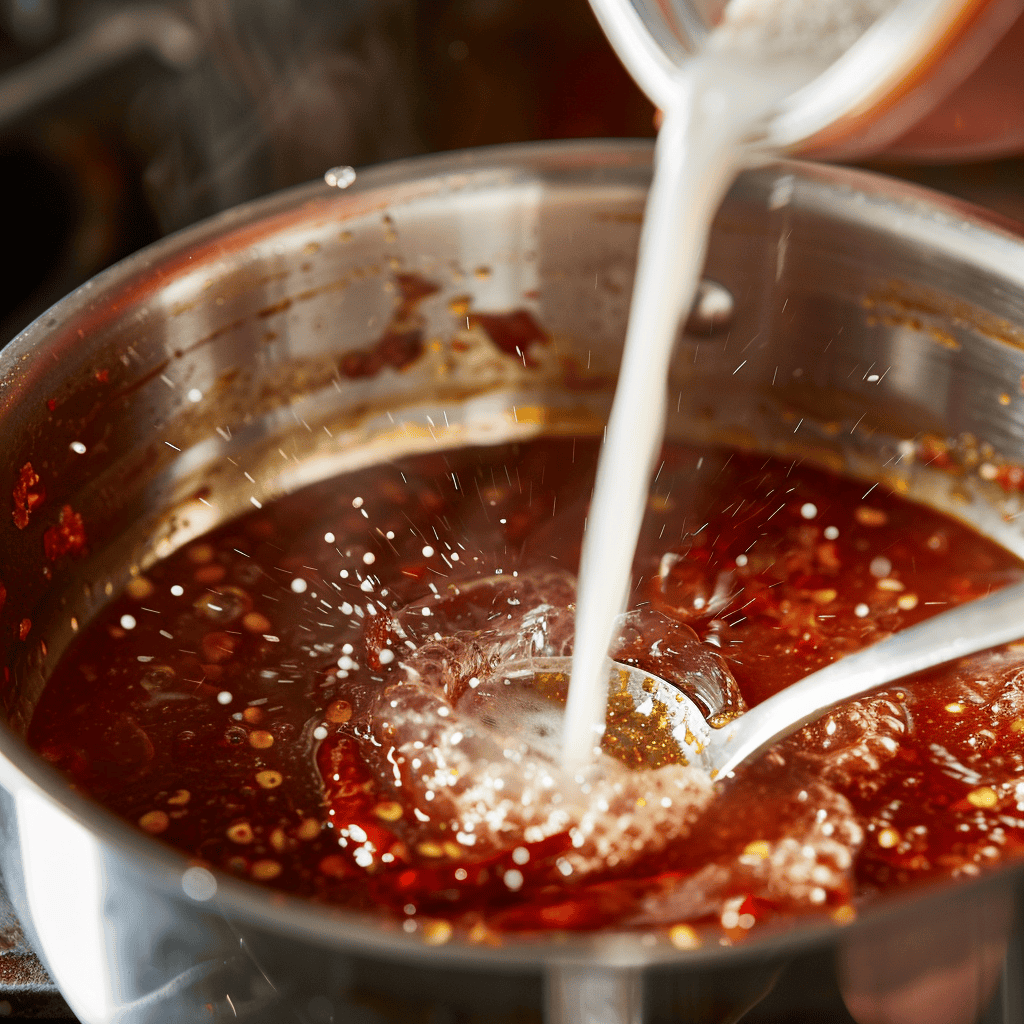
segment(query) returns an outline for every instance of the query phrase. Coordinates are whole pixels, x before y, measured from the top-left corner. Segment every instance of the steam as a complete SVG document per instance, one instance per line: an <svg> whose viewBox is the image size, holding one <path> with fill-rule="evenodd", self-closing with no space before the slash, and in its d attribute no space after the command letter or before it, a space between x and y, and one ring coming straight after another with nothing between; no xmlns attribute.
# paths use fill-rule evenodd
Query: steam
<svg viewBox="0 0 1024 1024"><path fill-rule="evenodd" d="M162 229L171 230L271 190L320 177L326 168L340 162L357 166L413 153L421 148L413 123L410 74L413 42L412 9L396 0L367 3L300 3L296 0L195 0L190 11L202 42L204 57L183 73L148 85L137 98L131 117L133 133L146 161L145 183Z"/></svg>

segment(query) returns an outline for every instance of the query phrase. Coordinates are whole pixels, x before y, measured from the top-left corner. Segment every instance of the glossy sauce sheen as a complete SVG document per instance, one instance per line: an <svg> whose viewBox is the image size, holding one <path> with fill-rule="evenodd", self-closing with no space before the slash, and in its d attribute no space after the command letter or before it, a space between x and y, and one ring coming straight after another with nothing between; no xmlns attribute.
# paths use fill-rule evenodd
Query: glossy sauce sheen
<svg viewBox="0 0 1024 1024"><path fill-rule="evenodd" d="M445 816L401 786L384 727L369 716L384 689L406 678L406 651L440 645L450 688L473 688L490 627L545 590L569 605L598 447L582 437L410 458L315 485L193 542L131 584L71 647L43 695L31 726L29 741L80 788L130 821L209 865L321 901L393 914L431 943L445 941L456 928L483 942L504 931L540 928L665 927L679 945L699 943L706 925L736 941L765 924L785 925L807 912L847 920L876 892L927 878L970 876L1020 852L1024 840L1024 647L982 655L844 706L721 783L687 835L648 850L639 831L600 863L573 861L573 831L516 834L498 845L446 830ZM958 524L874 487L759 456L668 446L654 484L634 569L631 606L639 609L625 655L687 688L683 650L713 657L751 705L838 657L946 608L1021 578L1019 561Z"/></svg>

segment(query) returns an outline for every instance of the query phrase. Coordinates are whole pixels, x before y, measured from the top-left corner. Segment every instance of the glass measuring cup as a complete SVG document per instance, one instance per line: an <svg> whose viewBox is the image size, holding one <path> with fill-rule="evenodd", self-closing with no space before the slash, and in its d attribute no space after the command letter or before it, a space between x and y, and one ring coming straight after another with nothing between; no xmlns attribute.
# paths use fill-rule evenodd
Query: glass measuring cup
<svg viewBox="0 0 1024 1024"><path fill-rule="evenodd" d="M764 148L833 159L858 159L890 148L960 87L988 94L999 88L1000 76L985 75L978 69L1024 12L1021 0L903 0L874 22L846 52L776 106L765 126ZM593 10L621 60L647 96L662 110L672 101L674 76L688 60L708 47L726 4L704 0L590 0ZM962 145L944 122L922 150L922 141L915 141L909 152L921 151L931 159L955 157ZM983 139L969 138L967 155L997 153L1017 137L1002 124L1005 118L993 123Z"/></svg>

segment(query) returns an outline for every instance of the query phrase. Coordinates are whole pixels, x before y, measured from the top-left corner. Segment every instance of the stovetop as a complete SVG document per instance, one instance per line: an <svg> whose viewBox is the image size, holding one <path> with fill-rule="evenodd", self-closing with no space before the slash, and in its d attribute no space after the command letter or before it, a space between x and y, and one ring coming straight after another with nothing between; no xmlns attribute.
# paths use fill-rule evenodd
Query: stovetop
<svg viewBox="0 0 1024 1024"><path fill-rule="evenodd" d="M74 1020L75 1018L38 959L28 946L5 890L0 887L0 1017L18 1020Z"/></svg>

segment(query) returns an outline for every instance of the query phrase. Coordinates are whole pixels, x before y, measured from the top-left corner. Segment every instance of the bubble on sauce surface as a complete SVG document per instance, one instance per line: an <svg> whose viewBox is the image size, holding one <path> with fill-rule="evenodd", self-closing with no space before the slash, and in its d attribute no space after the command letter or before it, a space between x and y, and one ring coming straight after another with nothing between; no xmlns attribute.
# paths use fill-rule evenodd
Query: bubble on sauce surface
<svg viewBox="0 0 1024 1024"><path fill-rule="evenodd" d="M394 615L396 623L416 642L463 631L484 634L492 644L495 657L503 658L564 656L571 653L574 626L575 578L568 572L555 568L525 571L517 575L499 574L452 582L445 591L429 595L405 606Z"/></svg>
<svg viewBox="0 0 1024 1024"><path fill-rule="evenodd" d="M723 571L711 564L668 551L661 557L658 568L656 592L656 602L681 620L698 620L720 613L730 605L742 590L732 571Z"/></svg>
<svg viewBox="0 0 1024 1024"><path fill-rule="evenodd" d="M1019 740L1024 733L1024 645L1010 646L963 659L944 674L927 673L913 686L907 686L907 705L916 722L929 731L941 736L941 743L932 743L929 749L936 762L946 774L972 784L1018 777L1024 770L1024 747Z"/></svg>
<svg viewBox="0 0 1024 1024"><path fill-rule="evenodd" d="M807 771L795 771L780 757L768 757L726 784L732 790L728 798L713 803L697 824L703 838L710 840L697 862L687 863L685 849L678 863L665 866L684 872L686 876L646 895L632 924L656 925L721 914L732 898L740 896L769 903L774 911L805 910L847 903L852 896L854 859L865 837L853 807L843 795ZM735 799L743 800L744 815L735 815Z"/></svg>
<svg viewBox="0 0 1024 1024"><path fill-rule="evenodd" d="M457 702L468 683L499 664L536 658L565 657L572 655L575 626L575 578L561 569L530 570L518 576L496 575L452 585L447 592L430 596L406 606L367 634L369 653L378 660L387 646L397 652L407 671L413 671ZM678 687L710 716L739 713L745 707L739 688L724 660L687 625L646 606L621 616L610 654L615 659L653 673Z"/></svg>
<svg viewBox="0 0 1024 1024"><path fill-rule="evenodd" d="M806 763L812 765L823 780L846 791L852 790L864 797L875 792L881 784L881 769L898 754L902 740L909 733L911 718L904 701L897 697L904 691L886 691L881 693L849 701L831 710L822 718L798 731L787 743L787 749Z"/></svg>
<svg viewBox="0 0 1024 1024"><path fill-rule="evenodd" d="M92 770L98 776L105 776L114 773L125 773L136 777L147 770L154 757L154 745L148 733L139 723L135 716L126 712L121 712L106 727L103 734L103 755L93 759Z"/></svg>
<svg viewBox="0 0 1024 1024"><path fill-rule="evenodd" d="M243 589L230 585L224 585L215 590L208 591L199 596L194 603L195 612L204 618L216 624L225 624L233 622L251 610L253 603L251 598Z"/></svg>
<svg viewBox="0 0 1024 1024"><path fill-rule="evenodd" d="M643 607L621 616L617 637L612 648L612 656L622 663L634 665L675 685L694 701L709 718L739 714L746 708L736 681L722 657L708 644L703 642L691 628L654 609Z"/></svg>
<svg viewBox="0 0 1024 1024"><path fill-rule="evenodd" d="M403 837L409 846L439 838L459 843L468 857L484 858L521 844L532 845L563 834L571 841L562 856L576 877L628 864L685 836L712 798L711 782L703 771L678 763L664 763L652 770L633 771L605 753L588 770L569 774L559 762L564 685L538 676L512 680L500 671L504 663L571 654L575 589L573 578L564 572L546 570L514 577L500 576L477 580L401 610L393 618L390 641L400 660L363 718L363 757L406 810ZM638 648L643 627L658 626L657 642L666 642L673 624L656 612L626 617L626 646ZM697 655L701 643L683 626L673 655L676 674L685 675L685 652L691 653L693 673L706 667ZM710 689L724 680L736 686L722 665ZM384 649L378 633L371 654Z"/></svg>

